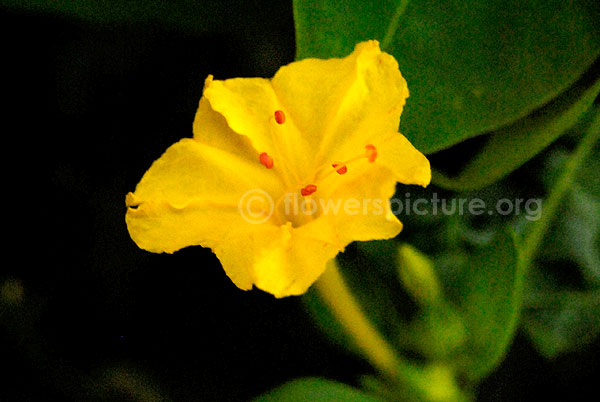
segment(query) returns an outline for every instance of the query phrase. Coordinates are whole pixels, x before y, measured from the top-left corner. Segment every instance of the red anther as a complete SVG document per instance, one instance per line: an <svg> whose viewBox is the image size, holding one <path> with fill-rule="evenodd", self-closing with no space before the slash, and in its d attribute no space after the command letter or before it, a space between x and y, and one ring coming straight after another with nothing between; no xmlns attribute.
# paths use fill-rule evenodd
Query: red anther
<svg viewBox="0 0 600 402"><path fill-rule="evenodd" d="M276 110L274 113L274 117L276 122L281 125L282 124L285 122L285 115L283 111L281 110Z"/></svg>
<svg viewBox="0 0 600 402"><path fill-rule="evenodd" d="M301 189L301 195L304 196L308 196L316 192L317 188L317 186L313 184L310 184Z"/></svg>
<svg viewBox="0 0 600 402"><path fill-rule="evenodd" d="M337 168L336 171L338 174L342 175L346 173L347 173L347 167L346 165L342 165L339 163L333 163L332 166L333 168ZM339 168L337 167L340 166Z"/></svg>
<svg viewBox="0 0 600 402"><path fill-rule="evenodd" d="M377 156L377 150L375 146L371 144L369 144L365 146L366 151L366 155L368 159L369 162L372 163L376 160Z"/></svg>
<svg viewBox="0 0 600 402"><path fill-rule="evenodd" d="M274 165L273 158L269 156L266 152L264 152L260 154L259 159L260 163L266 167L267 169L271 169L273 166Z"/></svg>

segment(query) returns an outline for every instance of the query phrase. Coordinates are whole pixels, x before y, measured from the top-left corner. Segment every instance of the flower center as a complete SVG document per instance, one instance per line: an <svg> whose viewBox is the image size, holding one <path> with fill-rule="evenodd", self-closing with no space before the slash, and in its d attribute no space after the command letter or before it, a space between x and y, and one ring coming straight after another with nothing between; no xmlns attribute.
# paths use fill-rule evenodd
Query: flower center
<svg viewBox="0 0 600 402"><path fill-rule="evenodd" d="M267 169L278 167L276 171L281 174L284 182L288 190L278 198L275 204L275 213L273 217L278 225L283 225L290 221L295 228L311 221L321 214L324 207L317 202L327 202L319 196L319 192L323 185L331 185L332 181L324 182L331 179L334 174L341 175L352 174L357 163L366 159L367 163L374 163L377 158L377 148L372 144L366 144L363 151L344 161L332 161L315 169L307 175L300 175L287 165L285 157L280 146L281 138L277 137L283 132L273 130L274 156L270 155L266 152L260 152L258 159L259 163ZM276 110L273 115L274 120L277 125L284 125L286 121L285 113L281 110Z"/></svg>

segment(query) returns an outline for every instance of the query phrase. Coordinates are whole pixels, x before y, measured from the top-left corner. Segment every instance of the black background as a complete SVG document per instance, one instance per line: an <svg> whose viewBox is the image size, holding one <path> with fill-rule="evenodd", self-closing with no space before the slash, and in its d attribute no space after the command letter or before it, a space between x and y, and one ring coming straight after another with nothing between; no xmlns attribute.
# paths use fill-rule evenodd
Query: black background
<svg viewBox="0 0 600 402"><path fill-rule="evenodd" d="M25 287L22 305L2 311L0 331L1 376L0 401L136 400L106 387L106 373L115 367L138 373L171 401L215 401L246 400L297 376L321 376L355 384L359 374L370 372L367 364L330 344L308 317L299 298L278 300L259 291L241 292L228 280L214 254L197 246L169 255L154 255L138 249L128 236L124 220L124 195L133 189L147 168L171 144L191 133L191 125L206 75L213 74L218 79L240 76L270 76L294 58L294 36L291 4L274 2L248 9L235 20L249 22L221 32L205 33L144 20L128 24L118 21L98 23L54 14L0 8L3 96L2 158L6 232L4 264L0 272L0 281L16 279ZM598 372L598 344L550 363L540 358L521 334L503 365L480 386L481 400L527 400L549 391L557 400L592 390L594 374Z"/></svg>

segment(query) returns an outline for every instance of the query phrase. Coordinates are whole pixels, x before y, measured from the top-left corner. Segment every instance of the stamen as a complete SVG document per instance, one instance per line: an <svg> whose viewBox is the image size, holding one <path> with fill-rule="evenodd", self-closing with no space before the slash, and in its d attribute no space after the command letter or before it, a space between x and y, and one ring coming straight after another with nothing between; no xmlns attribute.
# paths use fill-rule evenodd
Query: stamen
<svg viewBox="0 0 600 402"><path fill-rule="evenodd" d="M259 155L259 159L260 163L266 167L268 169L274 168L273 167L274 163L273 158L269 156L266 152L264 152Z"/></svg>
<svg viewBox="0 0 600 402"><path fill-rule="evenodd" d="M333 163L332 166L336 171L338 174L342 175L346 173L347 173L347 165L340 162L335 162L337 163ZM337 167L340 166L339 168Z"/></svg>
<svg viewBox="0 0 600 402"><path fill-rule="evenodd" d="M315 171L312 181L317 184L322 182L335 172L342 176L348 172L348 165L357 161L367 159L369 163L374 163L378 155L376 147L371 144L365 145L365 152L343 161L335 161L330 164L323 165L315 170Z"/></svg>
<svg viewBox="0 0 600 402"><path fill-rule="evenodd" d="M316 192L317 188L317 186L313 184L310 184L301 189L301 195L304 196L308 196Z"/></svg>
<svg viewBox="0 0 600 402"><path fill-rule="evenodd" d="M276 122L281 125L282 124L285 122L285 115L283 111L281 110L276 110L274 113L274 117Z"/></svg>
<svg viewBox="0 0 600 402"><path fill-rule="evenodd" d="M365 146L366 152L366 156L368 160L369 163L374 163L377 157L377 150L375 146L371 144L369 144Z"/></svg>

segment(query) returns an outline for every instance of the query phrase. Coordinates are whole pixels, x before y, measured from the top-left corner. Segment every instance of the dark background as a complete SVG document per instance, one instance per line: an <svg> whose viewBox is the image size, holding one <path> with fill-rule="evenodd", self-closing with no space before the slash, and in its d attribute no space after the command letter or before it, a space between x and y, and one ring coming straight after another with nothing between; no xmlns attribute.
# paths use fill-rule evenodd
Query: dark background
<svg viewBox="0 0 600 402"><path fill-rule="evenodd" d="M154 255L138 249L129 238L124 221L126 192L132 191L147 168L170 145L191 132L192 121L206 75L213 74L218 79L242 76L270 76L294 58L294 35L291 3L270 2L250 3L239 9L217 9L214 13L228 13L223 25L206 30L155 21L149 16L128 22L114 17L98 22L50 11L0 7L0 32L2 44L3 196L7 238L0 283L10 280L23 286L23 300L17 305L0 305L1 401L135 400L135 384L140 384L174 401L212 401L245 400L298 376L321 376L354 384L370 367L330 343L313 324L299 297L278 300L259 291L241 292L228 280L214 254L197 246L169 255ZM558 400L591 391L598 368L598 344L550 362L540 358L524 336L519 335L505 363L480 386L481 401L527 400L549 391ZM122 378L136 378L132 385Z"/></svg>

